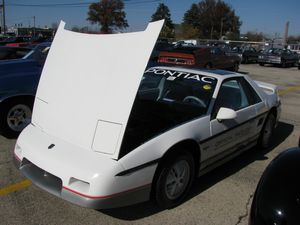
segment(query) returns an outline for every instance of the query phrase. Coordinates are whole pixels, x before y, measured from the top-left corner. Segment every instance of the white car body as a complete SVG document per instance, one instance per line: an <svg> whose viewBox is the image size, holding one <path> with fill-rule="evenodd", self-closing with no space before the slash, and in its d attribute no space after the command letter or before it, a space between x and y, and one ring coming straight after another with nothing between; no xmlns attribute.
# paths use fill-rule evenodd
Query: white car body
<svg viewBox="0 0 300 225"><path fill-rule="evenodd" d="M276 110L277 121L280 115L280 102L276 93L277 87L270 84L253 82L248 76L236 73L223 71L204 71L179 68L162 67L148 68L145 73L162 76L173 73L174 77L184 76L184 79L199 81L207 91L211 91L212 99L207 106L207 111L202 115L177 124L153 135L132 149L124 151L122 143L127 141L127 128L143 73L162 26L164 22L160 21L150 24L144 32L107 35L92 35L75 33L64 29L64 22L60 25L47 58L40 81L34 105L32 123L24 129L18 138L14 152L18 168L38 186L57 196L79 205L94 208L112 208L136 203L148 200L153 186L153 181L162 158L178 144L185 144L197 149L195 161L198 166L196 175L200 175L256 144L265 120L271 110ZM211 117L215 101L223 81L236 78L243 79L248 82L259 97L260 102L236 111L224 108L219 113L219 119ZM231 116L233 120L225 120ZM212 90L211 82L215 84Z"/></svg>

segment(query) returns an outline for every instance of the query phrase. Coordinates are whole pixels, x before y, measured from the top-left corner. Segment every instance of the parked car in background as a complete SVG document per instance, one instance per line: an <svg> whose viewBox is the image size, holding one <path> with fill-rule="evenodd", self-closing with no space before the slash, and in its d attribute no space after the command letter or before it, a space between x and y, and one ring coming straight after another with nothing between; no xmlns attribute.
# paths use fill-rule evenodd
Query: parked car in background
<svg viewBox="0 0 300 225"><path fill-rule="evenodd" d="M300 70L300 57L299 55L298 64L298 70Z"/></svg>
<svg viewBox="0 0 300 225"><path fill-rule="evenodd" d="M21 47L14 47L0 46L0 60L4 60L17 59L22 58L33 49Z"/></svg>
<svg viewBox="0 0 300 225"><path fill-rule="evenodd" d="M23 42L28 42L30 39L30 37L24 36L18 36L16 37L9 37L5 39L2 41L0 41L0 46L3 45L14 43Z"/></svg>
<svg viewBox="0 0 300 225"><path fill-rule="evenodd" d="M271 48L269 49L265 49L267 50L261 52L258 57L258 61L259 65L263 66L266 64L280 65L282 67L293 66L298 62L299 58L297 54L288 49Z"/></svg>
<svg viewBox="0 0 300 225"><path fill-rule="evenodd" d="M158 40L155 45L151 55L150 57L150 61L157 62L157 61L159 57L160 52L162 51L171 50L174 46L173 44L168 42L169 41L162 40Z"/></svg>
<svg viewBox="0 0 300 225"><path fill-rule="evenodd" d="M153 199L163 208L171 208L181 203L186 197L195 177L203 174L258 144L263 147L268 146L280 115L280 102L275 85L253 81L249 76L228 71L218 70L206 70L170 67L152 67L144 71L164 21L159 21L150 24L145 32L141 32L98 37L66 31L63 23L58 28L54 44L42 74L35 100L32 123L23 130L16 143L14 153L17 166L23 174L39 187L61 198L82 206L94 208L110 208L119 207ZM115 54L106 54L105 49L118 53L119 60L115 60ZM121 41L124 49L119 51Z"/></svg>
<svg viewBox="0 0 300 225"><path fill-rule="evenodd" d="M0 36L0 42L5 40L7 37L4 36Z"/></svg>
<svg viewBox="0 0 300 225"><path fill-rule="evenodd" d="M300 182L299 178L300 164L300 137L299 140L298 147L292 148L285 151L278 155L269 165L264 172L257 186L253 200L251 210L249 221L249 225L264 225L268 224L285 225L298 225L300 221L299 205L300 203Z"/></svg>
<svg viewBox="0 0 300 225"><path fill-rule="evenodd" d="M228 69L234 71L238 71L239 67L240 59L237 55L227 55L221 48L213 46L204 46L186 47L180 46L168 51L162 51L159 56L158 63L169 65L173 65L189 67L210 69L214 68L221 69Z"/></svg>
<svg viewBox="0 0 300 225"><path fill-rule="evenodd" d="M32 37L28 39L29 40L19 42L7 43L6 46L17 47L24 47L37 45L37 44L45 42L50 42L50 39L45 37Z"/></svg>
<svg viewBox="0 0 300 225"><path fill-rule="evenodd" d="M231 49L231 52L236 53L240 56L241 60L241 63L246 63L244 64L251 62L257 62L259 53L255 48L247 46L248 47L242 47L236 46Z"/></svg>
<svg viewBox="0 0 300 225"><path fill-rule="evenodd" d="M172 43L173 45L180 46L196 46L197 44L197 40L191 39L189 40L180 40Z"/></svg>
<svg viewBox="0 0 300 225"><path fill-rule="evenodd" d="M15 137L30 123L34 98L41 73L48 51L50 47L50 43L45 43L38 45L25 56L21 59L0 61L0 133L7 137Z"/></svg>

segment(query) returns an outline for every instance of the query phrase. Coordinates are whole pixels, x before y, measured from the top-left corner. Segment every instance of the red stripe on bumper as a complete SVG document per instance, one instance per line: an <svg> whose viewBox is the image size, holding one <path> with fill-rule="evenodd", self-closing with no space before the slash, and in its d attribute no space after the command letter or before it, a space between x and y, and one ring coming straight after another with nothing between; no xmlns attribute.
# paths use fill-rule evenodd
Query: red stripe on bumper
<svg viewBox="0 0 300 225"><path fill-rule="evenodd" d="M116 197L116 196L124 194L128 192L131 192L136 190L141 189L150 185L152 184L150 182L149 184L143 185L135 188L129 189L125 191L104 196L91 196L78 192L67 187L63 186L63 190L64 189L71 192L81 196L84 197L92 199L103 199Z"/></svg>
<svg viewBox="0 0 300 225"><path fill-rule="evenodd" d="M16 159L20 162L22 161L15 153L14 151L14 155Z"/></svg>

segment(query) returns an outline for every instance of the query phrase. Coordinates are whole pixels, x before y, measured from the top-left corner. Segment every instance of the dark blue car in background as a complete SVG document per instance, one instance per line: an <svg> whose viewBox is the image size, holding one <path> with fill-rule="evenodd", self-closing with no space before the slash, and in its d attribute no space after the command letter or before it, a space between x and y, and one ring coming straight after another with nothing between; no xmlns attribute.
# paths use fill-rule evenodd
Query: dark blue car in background
<svg viewBox="0 0 300 225"><path fill-rule="evenodd" d="M31 48L19 47L18 47L0 46L0 60L7 60L18 59L22 58L26 55L32 50Z"/></svg>
<svg viewBox="0 0 300 225"><path fill-rule="evenodd" d="M31 122L32 109L35 95L42 70L45 61L50 47L51 43L42 43L37 46L25 56L21 59L11 60L2 60L0 63L0 133L4 136L10 138L15 137Z"/></svg>

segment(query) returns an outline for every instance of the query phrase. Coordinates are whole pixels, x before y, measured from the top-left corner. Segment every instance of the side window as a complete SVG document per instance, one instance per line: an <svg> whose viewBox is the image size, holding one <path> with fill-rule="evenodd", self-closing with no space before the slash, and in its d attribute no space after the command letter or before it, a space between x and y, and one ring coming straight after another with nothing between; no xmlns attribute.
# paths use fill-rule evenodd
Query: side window
<svg viewBox="0 0 300 225"><path fill-rule="evenodd" d="M213 120L216 116L218 112L221 107L228 108L232 109L236 111L240 110L240 109L248 107L250 104L248 98L244 89L240 81L240 79L232 79L225 81L221 86L217 97L212 115Z"/></svg>
<svg viewBox="0 0 300 225"><path fill-rule="evenodd" d="M258 103L262 101L258 94L256 92L250 84L243 78L240 79L240 80L242 83L244 89L248 98L250 105L253 105Z"/></svg>
<svg viewBox="0 0 300 225"><path fill-rule="evenodd" d="M217 48L212 48L211 50L211 54L218 55L222 55L223 53L221 49Z"/></svg>

